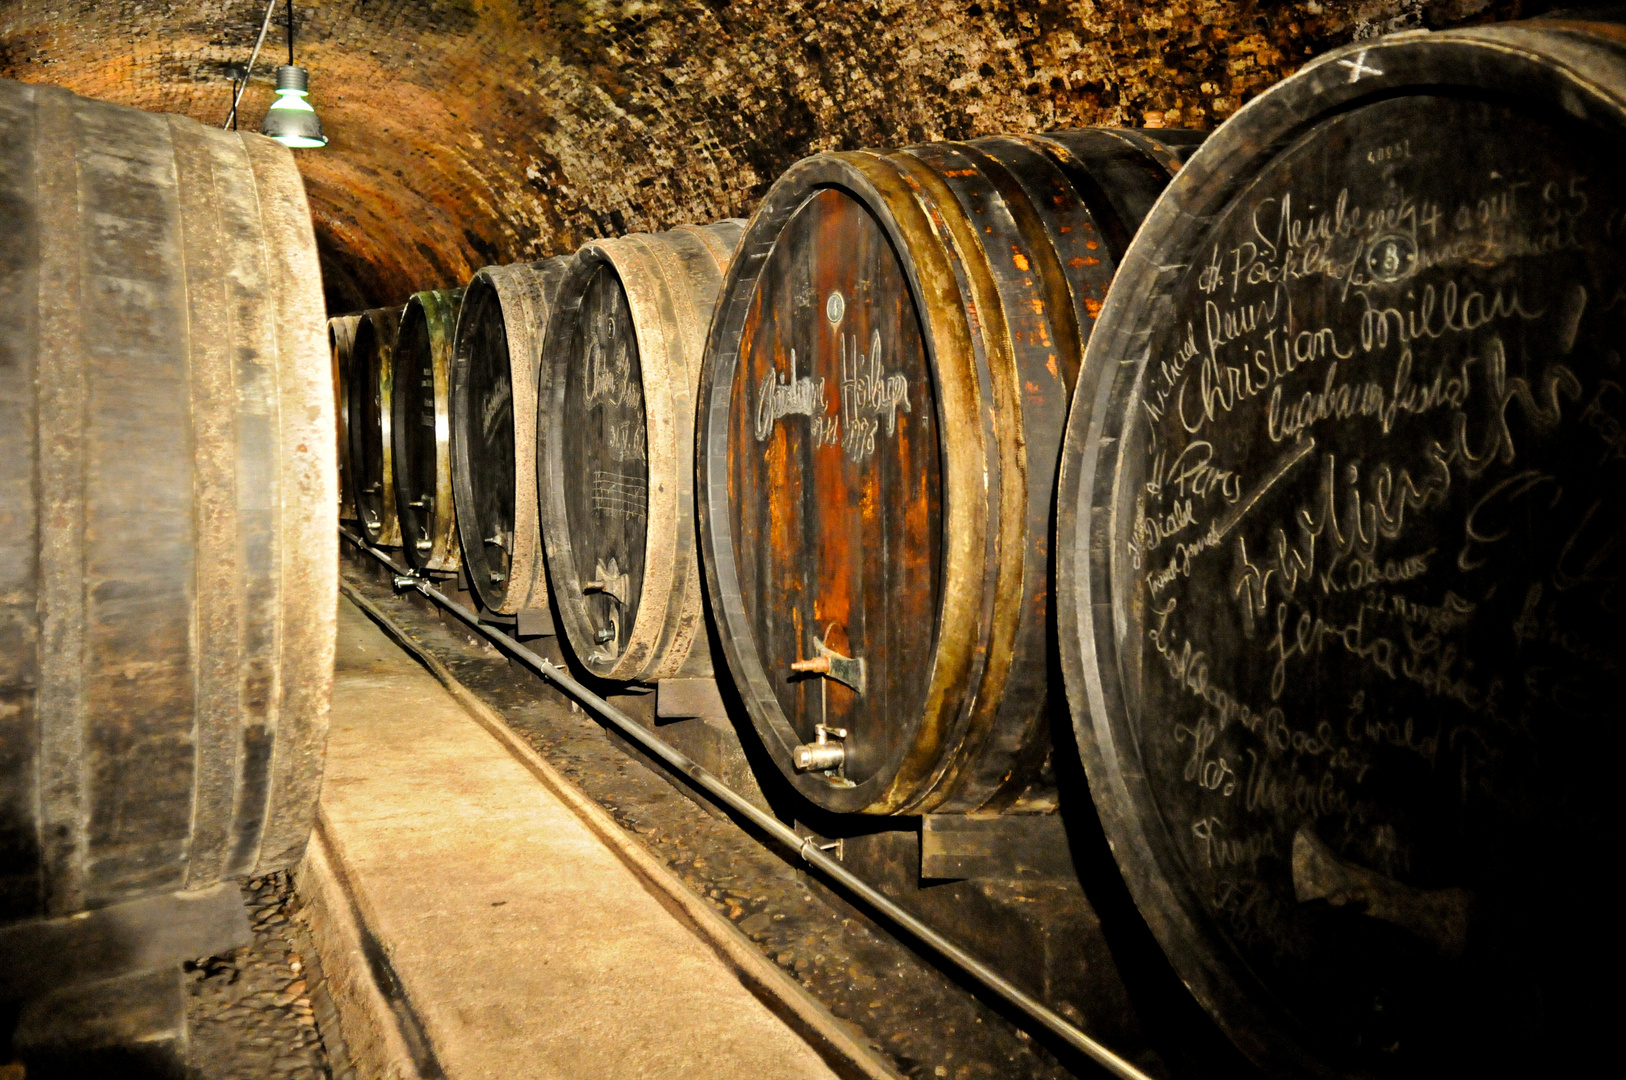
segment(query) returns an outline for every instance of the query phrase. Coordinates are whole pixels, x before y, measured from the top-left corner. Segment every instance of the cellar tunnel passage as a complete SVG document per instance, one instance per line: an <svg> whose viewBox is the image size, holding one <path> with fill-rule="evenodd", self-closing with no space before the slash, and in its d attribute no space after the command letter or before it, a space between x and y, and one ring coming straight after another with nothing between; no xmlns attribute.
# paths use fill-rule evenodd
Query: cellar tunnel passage
<svg viewBox="0 0 1626 1080"><path fill-rule="evenodd" d="M416 289L463 284L478 267L568 252L591 238L747 214L780 170L811 152L1096 124L1211 128L1268 86L1327 48L1387 31L1529 16L1551 5L1535 0L1179 0L1154 5L1133 0L915 2L659 0L312 0L295 5L297 60L311 72L311 97L331 141L327 148L297 154L313 209L330 311L397 302ZM60 85L87 96L221 124L230 109L232 66L246 63L266 8L262 1L5 0L0 5L0 77ZM288 55L280 7L241 107L242 127L257 129L272 97L274 67Z"/></svg>

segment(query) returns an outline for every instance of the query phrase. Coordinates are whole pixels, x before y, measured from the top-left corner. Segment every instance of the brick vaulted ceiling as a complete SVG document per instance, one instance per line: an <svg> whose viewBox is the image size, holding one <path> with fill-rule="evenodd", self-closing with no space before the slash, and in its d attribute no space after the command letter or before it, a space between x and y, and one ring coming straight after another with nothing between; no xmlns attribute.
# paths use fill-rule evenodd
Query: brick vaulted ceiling
<svg viewBox="0 0 1626 1080"><path fill-rule="evenodd" d="M810 152L1095 124L1212 127L1254 95L1324 49L1386 30L1516 17L1522 0L1052 0L417 0L313 0L295 5L298 59L311 70L312 97L332 142L325 150L297 152L312 204L332 311L401 300L414 289L463 283L478 266L566 253L593 237L748 214L780 170ZM62 85L84 95L221 124L230 106L229 65L246 63L265 10L263 0L0 0L0 77ZM287 56L280 8L242 109L243 126L257 128L271 97L271 70Z"/></svg>

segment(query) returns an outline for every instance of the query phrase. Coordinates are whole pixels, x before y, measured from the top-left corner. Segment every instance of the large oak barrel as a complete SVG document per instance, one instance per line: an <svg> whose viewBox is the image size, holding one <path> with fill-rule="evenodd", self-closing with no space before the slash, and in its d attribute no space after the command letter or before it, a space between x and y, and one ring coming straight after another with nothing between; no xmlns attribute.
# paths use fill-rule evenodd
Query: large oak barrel
<svg viewBox="0 0 1626 1080"><path fill-rule="evenodd" d="M0 83L0 484L0 922L61 916L287 867L303 853L322 772L334 645L336 597L334 408L317 253L302 183L289 150L265 138L79 98L55 87Z"/></svg>
<svg viewBox="0 0 1626 1080"><path fill-rule="evenodd" d="M459 316L453 358L451 403L453 487L466 576L484 608L510 616L529 609L547 609L549 602L539 524L536 440L538 370L547 322L569 261L562 257L529 263L481 269L468 284Z"/></svg>
<svg viewBox="0 0 1626 1080"><path fill-rule="evenodd" d="M797 163L774 186L751 222L712 327L701 394L700 502L707 585L729 671L772 759L803 794L832 811L880 813L1054 809L1046 699L1049 523L1056 458L1082 347L1127 240L1197 134L1087 130L1037 138L994 138L885 152L823 154Z"/></svg>
<svg viewBox="0 0 1626 1080"><path fill-rule="evenodd" d="M568 643L583 666L604 679L653 681L675 675L704 634L693 517L693 453L695 392L709 319L744 223L727 220L712 225L596 242L579 250L559 291L546 336L538 424L538 472L541 479L542 532L552 589Z"/></svg>
<svg viewBox="0 0 1626 1080"><path fill-rule="evenodd" d="M1197 152L1154 209L1127 255L1088 350L1068 429L1058 513L1058 629L1067 691L1092 794L1128 886L1179 974L1245 1051L1277 1076L1559 1075L1591 1071L1615 1025L1589 973L1618 953L1618 933L1596 917L1614 906L1607 811L1618 788L1622 576L1626 571L1626 397L1620 359L1625 336L1626 60L1620 28L1534 22L1368 41L1324 57L1244 108Z"/></svg>
<svg viewBox="0 0 1626 1080"><path fill-rule="evenodd" d="M338 504L341 519L354 519L355 514L353 494L350 487L351 466L350 461L349 410L350 364L356 330L361 318L359 313L329 318L328 323L328 335L336 402L336 427L338 474Z"/></svg>
<svg viewBox="0 0 1626 1080"><path fill-rule="evenodd" d="M432 290L415 293L406 304L396 338L391 433L397 514L404 552L412 568L423 572L456 573L461 566L461 549L457 532L452 484L450 403L452 354L463 288L451 290Z"/></svg>
<svg viewBox="0 0 1626 1080"><path fill-rule="evenodd" d="M358 524L369 544L387 547L400 546L401 534L396 509L391 406L394 382L394 350L396 336L404 307L370 309L360 315L351 352L350 390L348 395L350 460L352 471L352 495Z"/></svg>

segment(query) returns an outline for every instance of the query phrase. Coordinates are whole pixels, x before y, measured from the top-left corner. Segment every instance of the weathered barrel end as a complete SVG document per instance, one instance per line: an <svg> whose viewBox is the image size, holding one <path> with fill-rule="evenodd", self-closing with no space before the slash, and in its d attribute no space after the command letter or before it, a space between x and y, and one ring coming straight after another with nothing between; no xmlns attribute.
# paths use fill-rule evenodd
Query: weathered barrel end
<svg viewBox="0 0 1626 1080"><path fill-rule="evenodd" d="M550 606L540 532L536 442L538 375L545 329L570 260L558 257L537 262L484 268L469 282L459 314L453 355L451 412L453 488L465 570L471 588L487 610L505 616Z"/></svg>
<svg viewBox="0 0 1626 1080"><path fill-rule="evenodd" d="M390 396L392 463L397 517L404 556L412 568L424 573L456 574L461 565L461 546L457 532L452 477L451 369L455 332L464 289L416 292L406 304L397 331L393 355L395 374Z"/></svg>
<svg viewBox="0 0 1626 1080"><path fill-rule="evenodd" d="M352 350L349 433L351 466L353 471L352 494L357 522L368 543L384 547L400 546L401 536L396 510L391 407L395 377L393 357L396 334L404 307L370 309L360 315Z"/></svg>
<svg viewBox="0 0 1626 1080"><path fill-rule="evenodd" d="M605 679L654 681L677 674L704 633L693 510L695 396L708 322L744 222L733 221L594 242L578 251L562 284L548 328L542 367L537 446L543 535L549 578L566 639L580 663Z"/></svg>

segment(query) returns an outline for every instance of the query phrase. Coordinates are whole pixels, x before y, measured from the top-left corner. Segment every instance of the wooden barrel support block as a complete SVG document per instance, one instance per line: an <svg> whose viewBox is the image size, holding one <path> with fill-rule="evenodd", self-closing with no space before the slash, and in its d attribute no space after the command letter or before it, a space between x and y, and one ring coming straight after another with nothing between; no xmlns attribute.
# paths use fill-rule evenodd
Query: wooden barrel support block
<svg viewBox="0 0 1626 1080"><path fill-rule="evenodd" d="M561 256L537 262L481 269L468 285L459 314L453 358L451 403L453 487L465 569L470 585L485 609L506 616L550 607L540 533L536 463L537 383L543 335L570 259Z"/></svg>
<svg viewBox="0 0 1626 1080"><path fill-rule="evenodd" d="M396 378L392 386L391 433L397 517L403 551L411 567L421 572L455 574L461 566L461 548L456 527L451 464L451 365L456 326L464 289L418 292L407 302L397 333L394 352Z"/></svg>
<svg viewBox="0 0 1626 1080"><path fill-rule="evenodd" d="M1247 1054L1278 1076L1530 1075L1581 1072L1607 1052L1613 1007L1588 976L1618 935L1595 918L1615 903L1602 852L1621 719L1609 690L1621 666L1626 472L1621 356L1625 339L1626 37L1619 28L1534 22L1387 38L1334 52L1247 105L1196 153L1152 211L1127 255L1088 350L1068 429L1058 507L1058 630L1069 701L1092 795L1131 892L1180 976Z"/></svg>
<svg viewBox="0 0 1626 1080"><path fill-rule="evenodd" d="M537 428L543 538L550 581L567 640L579 661L594 674L607 679L654 681L677 674L704 633L693 515L694 399L708 323L744 223L729 219L712 225L593 242L579 250L562 285L546 336Z"/></svg>
<svg viewBox="0 0 1626 1080"><path fill-rule="evenodd" d="M303 187L290 152L268 139L76 97L59 89L0 80L0 212L8 235L0 261L0 747L0 921L55 917L287 867L303 853L322 771L334 642L336 493L333 398L316 247Z"/></svg>
<svg viewBox="0 0 1626 1080"><path fill-rule="evenodd" d="M329 318L328 333L336 401L338 481L338 500L341 519L353 520L355 516L354 499L350 487L349 402L350 366L356 330L360 320L359 313Z"/></svg>
<svg viewBox="0 0 1626 1080"><path fill-rule="evenodd" d="M700 501L707 584L729 668L772 759L802 792L828 810L879 813L1054 809L1046 699L1050 511L1055 465L1083 343L1133 228L1198 135L1175 132L1164 143L1134 132L1087 131L1052 137L934 144L897 152L825 154L798 163L774 185L747 232L713 324L701 392Z"/></svg>
<svg viewBox="0 0 1626 1080"><path fill-rule="evenodd" d="M351 387L348 395L350 460L353 472L352 493L356 520L369 543L383 547L396 547L402 543L396 508L391 404L393 395L395 338L405 307L371 309L360 314L352 350Z"/></svg>

